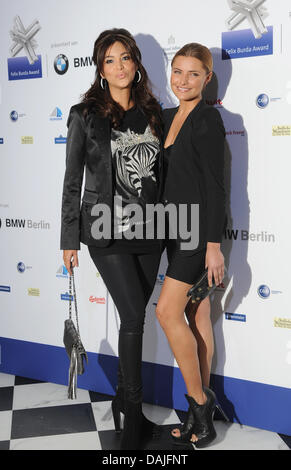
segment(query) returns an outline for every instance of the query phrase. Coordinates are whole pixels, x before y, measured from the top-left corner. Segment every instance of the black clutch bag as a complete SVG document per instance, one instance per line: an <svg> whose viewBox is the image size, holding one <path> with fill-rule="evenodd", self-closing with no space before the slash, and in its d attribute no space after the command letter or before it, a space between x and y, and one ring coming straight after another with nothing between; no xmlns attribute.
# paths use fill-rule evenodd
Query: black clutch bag
<svg viewBox="0 0 291 470"><path fill-rule="evenodd" d="M187 297L191 297L193 303L199 302L204 299L213 292L216 288L217 287L215 283L214 278L212 280L212 286L210 287L208 283L208 269L207 267L197 282L191 287L187 293Z"/></svg>
<svg viewBox="0 0 291 470"><path fill-rule="evenodd" d="M72 274L69 279L69 319L65 320L64 325L64 333L63 340L67 354L70 360L68 387L68 398L73 399L77 397L76 393L77 385L77 375L80 375L84 373L84 359L88 364L88 358L80 337L78 319L77 304L75 286L73 268L72 269ZM72 319L71 302L72 304L72 278L73 280L74 299L76 320L76 327Z"/></svg>

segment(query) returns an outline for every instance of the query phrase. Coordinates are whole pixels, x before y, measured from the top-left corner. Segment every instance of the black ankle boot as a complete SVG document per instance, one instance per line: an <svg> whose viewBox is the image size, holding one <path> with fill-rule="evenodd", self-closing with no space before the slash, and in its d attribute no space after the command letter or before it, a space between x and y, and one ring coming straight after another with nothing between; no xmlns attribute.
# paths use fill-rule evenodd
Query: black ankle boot
<svg viewBox="0 0 291 470"><path fill-rule="evenodd" d="M189 407L186 418L185 422L179 427L177 428L180 432L180 436L174 436L171 431L171 436L175 442L175 443L179 444L183 444L187 442L191 441L191 437L193 432L194 421L194 417L190 407Z"/></svg>
<svg viewBox="0 0 291 470"><path fill-rule="evenodd" d="M190 406L192 413L193 413L194 423L192 430L192 434L196 435L198 439L194 444L196 448L202 448L208 446L216 437L216 432L213 423L213 416L216 406L215 402L216 398L215 393L207 387L203 387L204 392L207 398L207 401L203 405L199 405L194 399L193 397L186 395L185 396Z"/></svg>
<svg viewBox="0 0 291 470"><path fill-rule="evenodd" d="M121 413L125 414L125 404L124 389L118 386L116 393L112 401L111 405L114 422L116 434L121 432ZM142 412L142 423L143 433L146 437L151 438L155 438L159 437L160 433L160 427L156 424L146 418Z"/></svg>
<svg viewBox="0 0 291 470"><path fill-rule="evenodd" d="M141 403L133 403L125 400L125 413L124 426L121 439L120 450L137 450L142 449L142 446L145 441L145 439L142 422L143 423L142 407Z"/></svg>

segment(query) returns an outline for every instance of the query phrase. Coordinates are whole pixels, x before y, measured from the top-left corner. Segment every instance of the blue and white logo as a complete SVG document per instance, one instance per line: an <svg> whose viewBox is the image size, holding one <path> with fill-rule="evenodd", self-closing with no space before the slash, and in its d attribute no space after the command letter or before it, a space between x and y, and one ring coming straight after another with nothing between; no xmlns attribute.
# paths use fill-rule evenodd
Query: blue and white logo
<svg viewBox="0 0 291 470"><path fill-rule="evenodd" d="M259 296L264 299L268 298L270 296L270 292L271 292L269 287L266 285L261 285L259 286L257 291Z"/></svg>
<svg viewBox="0 0 291 470"><path fill-rule="evenodd" d="M66 73L69 67L69 62L67 57L63 54L60 54L55 58L54 63L54 68L57 74L62 75Z"/></svg>
<svg viewBox="0 0 291 470"><path fill-rule="evenodd" d="M14 122L16 122L18 119L18 115L17 111L13 110L14 111L11 111L10 115L10 119Z"/></svg>
<svg viewBox="0 0 291 470"><path fill-rule="evenodd" d="M4 144L4 138L0 138L0 144Z"/></svg>
<svg viewBox="0 0 291 470"><path fill-rule="evenodd" d="M262 109L266 108L269 103L269 99L268 95L264 94L260 94L256 99L256 105L261 109Z"/></svg>
<svg viewBox="0 0 291 470"><path fill-rule="evenodd" d="M64 265L61 265L57 271L56 277L67 278L68 278L68 271Z"/></svg>
<svg viewBox="0 0 291 470"><path fill-rule="evenodd" d="M10 286L0 285L0 291L5 292L11 292L11 288Z"/></svg>
<svg viewBox="0 0 291 470"><path fill-rule="evenodd" d="M19 16L15 16L13 27L10 31L10 35L13 41L13 42L10 48L11 58L8 58L8 80L16 80L36 78L42 78L42 64L40 55L36 55L35 50L37 44L34 37L41 28L41 27L37 19L29 26L25 28ZM14 57L22 52L26 55L19 57Z"/></svg>
<svg viewBox="0 0 291 470"><path fill-rule="evenodd" d="M71 301L69 300L73 301L74 299L73 295L70 295L67 291L65 294L61 294L61 300L62 300Z"/></svg>
<svg viewBox="0 0 291 470"><path fill-rule="evenodd" d="M66 144L67 138L62 136L61 134L59 137L55 137L54 142L55 140L55 144Z"/></svg>
<svg viewBox="0 0 291 470"><path fill-rule="evenodd" d="M21 273L23 273L25 270L25 264L23 262L19 262L17 265L17 270Z"/></svg>
<svg viewBox="0 0 291 470"><path fill-rule="evenodd" d="M62 112L60 108L56 107L50 115L50 120L62 120Z"/></svg>
<svg viewBox="0 0 291 470"><path fill-rule="evenodd" d="M267 0L228 0L229 6L233 13L226 19L227 32L222 32L222 59L225 60L273 54L273 26L265 26L264 20L268 15L267 9L262 4ZM248 23L250 29L235 30L242 23Z"/></svg>
<svg viewBox="0 0 291 470"><path fill-rule="evenodd" d="M228 320L238 321L242 322L246 322L246 315L244 314L239 314L235 313L225 312L225 319Z"/></svg>

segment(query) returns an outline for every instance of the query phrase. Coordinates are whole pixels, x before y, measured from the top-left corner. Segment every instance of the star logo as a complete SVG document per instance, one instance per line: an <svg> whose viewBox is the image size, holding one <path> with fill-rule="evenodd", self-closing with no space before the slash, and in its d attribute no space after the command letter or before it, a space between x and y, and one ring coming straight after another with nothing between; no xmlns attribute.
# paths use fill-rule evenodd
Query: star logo
<svg viewBox="0 0 291 470"><path fill-rule="evenodd" d="M14 57L19 54L20 51L24 50L30 64L34 64L38 59L34 49L38 46L34 38L34 37L41 28L38 20L34 20L32 24L27 28L25 29L21 20L19 16L14 17L14 22L13 29L10 31L10 35L13 41L13 43L10 49L11 56Z"/></svg>
<svg viewBox="0 0 291 470"><path fill-rule="evenodd" d="M268 32L263 22L263 18L265 18L268 14L266 8L261 5L267 0L228 0L229 7L234 13L227 19L226 24L228 29L232 30L237 27L240 23L246 19L249 23L251 29L256 39L261 38L263 34Z"/></svg>

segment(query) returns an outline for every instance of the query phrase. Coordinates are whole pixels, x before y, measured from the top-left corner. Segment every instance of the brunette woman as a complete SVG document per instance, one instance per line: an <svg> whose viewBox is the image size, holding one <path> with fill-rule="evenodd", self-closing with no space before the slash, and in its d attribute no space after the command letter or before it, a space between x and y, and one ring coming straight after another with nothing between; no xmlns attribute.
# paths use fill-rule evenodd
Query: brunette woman
<svg viewBox="0 0 291 470"><path fill-rule="evenodd" d="M71 260L73 267L78 266L78 252L81 242L87 245L90 255L110 293L120 316L119 349L119 372L117 393L112 403L116 431L120 431L120 411L125 414L124 426L121 441L121 449L139 449L142 444L142 438L152 434L153 424L142 415L142 381L141 376L142 344L145 310L156 280L161 251L160 241L129 236L138 228L145 228L146 222L144 212L146 204L158 202L161 164L160 160L161 116L160 106L149 89L147 73L141 62L141 54L132 35L124 29L112 29L101 33L94 44L93 59L96 69L96 78L92 86L85 94L82 102L71 108L68 120L66 167L63 190L61 247L65 265L69 272ZM90 213L93 207L98 208L98 204L105 204L110 214L110 220L104 224L111 229L110 234L96 230L96 212ZM140 220L130 218L129 204L135 204L143 210ZM80 209L81 188L85 168L85 186Z"/></svg>
<svg viewBox="0 0 291 470"><path fill-rule="evenodd" d="M212 57L208 48L196 43L189 43L178 51L172 60L171 83L172 90L179 101L179 107L164 111L165 129L165 161L167 168L163 196L163 203L186 204L189 217L191 204L199 204L199 242L195 249L181 248L181 237L166 240L166 246L169 264L157 308L158 319L167 337L186 384L189 407L187 419L182 428L173 430L172 435L177 442L193 441L197 447L204 447L214 440L216 434L213 424L213 414L215 407L215 394L209 387L211 363L214 348L209 297L200 302L198 308L194 309L186 294L207 267L209 286L214 281L216 285L221 283L224 273L224 258L220 248L225 221L224 158L224 148L225 132L223 123L218 111L204 102L201 95L212 75ZM188 324L185 318L184 311L188 318Z"/></svg>

